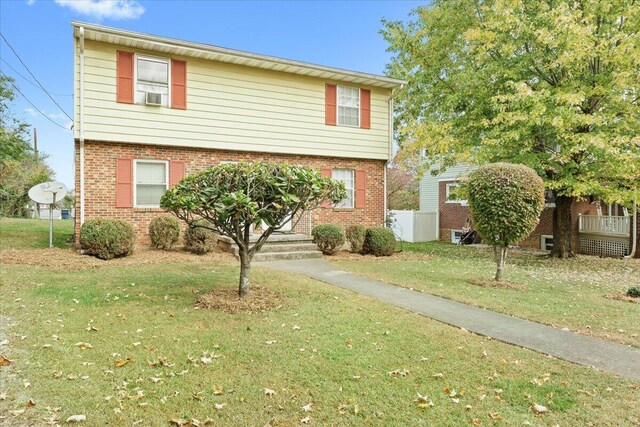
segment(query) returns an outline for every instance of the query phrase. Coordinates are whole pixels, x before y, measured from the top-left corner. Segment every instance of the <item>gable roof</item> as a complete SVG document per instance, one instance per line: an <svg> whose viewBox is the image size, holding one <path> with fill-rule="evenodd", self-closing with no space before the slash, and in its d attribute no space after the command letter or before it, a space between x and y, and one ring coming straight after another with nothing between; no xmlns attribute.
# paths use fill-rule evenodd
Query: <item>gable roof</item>
<svg viewBox="0 0 640 427"><path fill-rule="evenodd" d="M74 37L79 37L79 28L84 27L84 39L125 46L134 49L142 49L167 54L171 54L229 63L331 80L336 80L354 84L391 89L401 87L406 81L384 76L342 69L276 57L236 50L205 44L185 41L87 23L72 21L74 29Z"/></svg>

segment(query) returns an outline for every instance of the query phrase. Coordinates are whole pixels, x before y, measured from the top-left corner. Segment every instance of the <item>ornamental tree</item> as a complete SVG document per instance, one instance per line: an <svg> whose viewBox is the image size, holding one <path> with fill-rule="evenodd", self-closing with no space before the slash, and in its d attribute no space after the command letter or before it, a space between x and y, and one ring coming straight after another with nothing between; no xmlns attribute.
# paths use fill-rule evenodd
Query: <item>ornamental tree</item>
<svg viewBox="0 0 640 427"><path fill-rule="evenodd" d="M220 235L229 237L238 245L240 261L239 297L246 296L249 292L249 281L251 262L254 256L262 247L272 233L279 230L289 222L298 220L304 212L315 208L327 200L337 202L346 197L346 191L343 183L321 176L319 171L306 167L291 165L256 162L247 163L223 164L205 169L184 179L164 194L160 203L161 207L185 221L189 227L200 227L211 230ZM261 228L261 234L252 240L255 228Z"/></svg>
<svg viewBox="0 0 640 427"><path fill-rule="evenodd" d="M571 204L577 199L593 195L630 206L639 197L640 143L640 7L637 0L612 1L435 0L432 4L415 9L410 23L386 22L382 32L395 56L386 72L408 82L395 98L399 139L404 156L426 152L426 168L436 173L459 162L478 165L499 161L526 164L538 173L555 196L553 257L572 256Z"/></svg>
<svg viewBox="0 0 640 427"><path fill-rule="evenodd" d="M495 280L500 282L505 264L508 246L517 242L530 234L538 223L540 214L544 205L544 185L542 180L533 169L523 165L517 165L505 163L485 164L470 175L467 182L467 195L472 218L476 229L482 236L483 240L493 247L497 268Z"/></svg>

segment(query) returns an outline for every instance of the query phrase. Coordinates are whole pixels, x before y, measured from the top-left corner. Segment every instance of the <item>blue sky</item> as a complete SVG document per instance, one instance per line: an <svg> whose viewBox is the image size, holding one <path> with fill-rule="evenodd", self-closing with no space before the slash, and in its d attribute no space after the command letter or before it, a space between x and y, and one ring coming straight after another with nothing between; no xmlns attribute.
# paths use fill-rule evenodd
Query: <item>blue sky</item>
<svg viewBox="0 0 640 427"><path fill-rule="evenodd" d="M73 61L71 20L77 20L264 54L360 71L382 74L390 56L386 51L386 43L379 34L382 17L391 20L407 20L410 11L425 2L405 1L317 1L259 2L247 1L225 2L188 1L64 0L49 1L39 0L0 0L0 30L37 78L66 112L73 117ZM12 112L37 128L39 148L50 155L49 162L56 174L56 179L65 183L69 188L73 188L73 138L71 132L54 125L39 113L19 95L11 106ZM15 79L18 87L29 100L53 121L68 128L71 122L35 83L4 41L0 41L0 70ZM29 78L31 84L15 72Z"/></svg>

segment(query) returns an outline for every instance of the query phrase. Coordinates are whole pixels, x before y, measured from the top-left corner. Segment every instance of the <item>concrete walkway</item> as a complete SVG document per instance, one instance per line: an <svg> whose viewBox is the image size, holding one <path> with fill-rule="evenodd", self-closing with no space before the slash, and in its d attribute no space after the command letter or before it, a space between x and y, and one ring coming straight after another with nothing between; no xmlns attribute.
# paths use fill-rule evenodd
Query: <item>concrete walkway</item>
<svg viewBox="0 0 640 427"><path fill-rule="evenodd" d="M256 263L256 265L265 266L288 272L297 273L418 313L439 321L508 343L540 352L571 362L596 368L614 374L636 380L640 380L640 350L600 339L560 330L545 325L471 306L443 298L421 293L404 288L361 277L338 269L323 259L276 261Z"/></svg>

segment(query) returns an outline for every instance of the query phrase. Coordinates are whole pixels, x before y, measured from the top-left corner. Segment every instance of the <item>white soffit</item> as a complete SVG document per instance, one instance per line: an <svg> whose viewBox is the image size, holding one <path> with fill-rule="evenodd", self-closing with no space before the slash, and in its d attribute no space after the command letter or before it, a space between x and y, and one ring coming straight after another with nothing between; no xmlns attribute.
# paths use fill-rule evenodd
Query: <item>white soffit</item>
<svg viewBox="0 0 640 427"><path fill-rule="evenodd" d="M224 48L216 46L183 41L92 24L77 22L71 23L74 28L74 36L78 38L78 27L85 27L85 39L123 46L128 48L145 50L222 62L319 78L347 82L360 85L391 89L399 87L406 83L405 81L388 77L330 67Z"/></svg>

